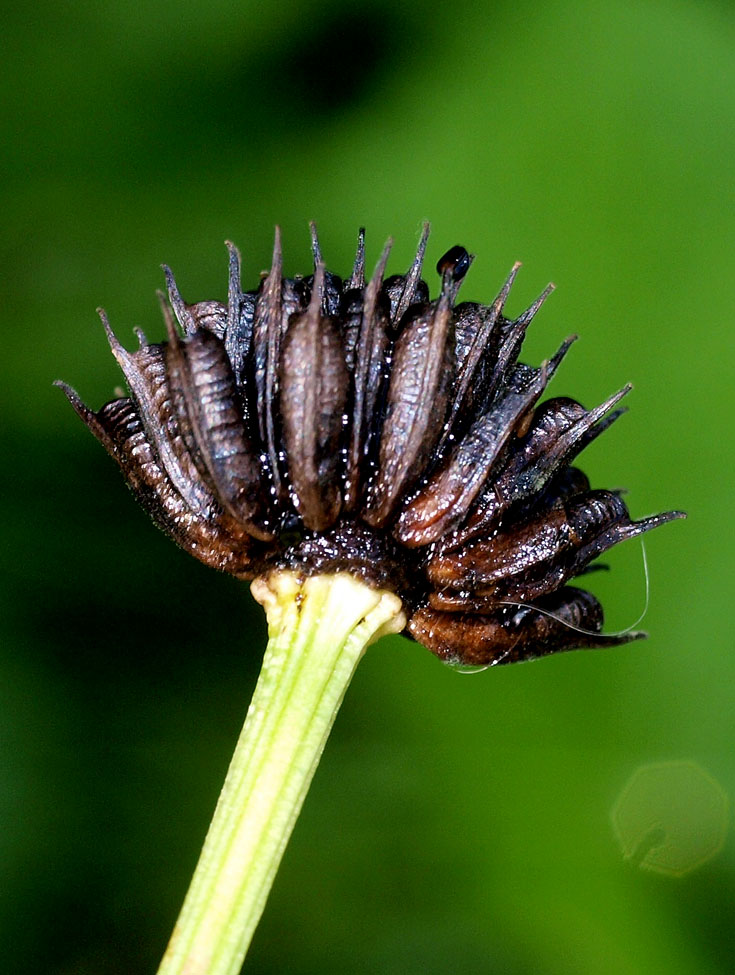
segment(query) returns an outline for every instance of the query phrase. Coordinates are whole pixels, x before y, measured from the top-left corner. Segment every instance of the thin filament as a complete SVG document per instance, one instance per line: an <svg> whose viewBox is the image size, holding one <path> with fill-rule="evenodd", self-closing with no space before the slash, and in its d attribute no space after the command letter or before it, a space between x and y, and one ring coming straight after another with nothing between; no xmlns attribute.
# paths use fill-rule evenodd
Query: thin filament
<svg viewBox="0 0 735 975"><path fill-rule="evenodd" d="M609 634L602 634L614 637L623 636L630 632L642 622L648 611L650 600L650 582L648 562L644 540L640 538L645 584L645 597L643 610L635 621L627 627L617 632ZM531 609L563 625L568 629L587 636L600 636L599 631L592 631L575 625L551 612L532 604L512 601L499 601L500 605Z"/></svg>
<svg viewBox="0 0 735 975"><path fill-rule="evenodd" d="M498 604L512 607L530 609L555 621L570 630L585 636L598 637L601 633L577 626L549 611L529 603L502 600ZM647 614L650 602L650 576L646 549L644 539L640 538L643 567L644 571L645 593L644 606L638 618L631 624L624 629L611 634L604 634L613 637L623 636L635 629L643 620ZM463 675L470 675L480 673L497 664L499 660L483 665L455 665L451 668L457 673Z"/></svg>

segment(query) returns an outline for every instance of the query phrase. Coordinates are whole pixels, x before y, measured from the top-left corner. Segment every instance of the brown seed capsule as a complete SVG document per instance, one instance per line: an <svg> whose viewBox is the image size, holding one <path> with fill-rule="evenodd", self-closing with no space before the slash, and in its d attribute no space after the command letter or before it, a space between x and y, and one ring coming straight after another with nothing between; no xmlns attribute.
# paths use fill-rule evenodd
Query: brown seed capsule
<svg viewBox="0 0 735 975"><path fill-rule="evenodd" d="M590 561L624 538L643 533L679 515L670 513L638 522L631 521L624 503L618 495L607 491L591 491L565 501L558 501L551 507L522 520L504 525L491 536L467 543L463 548L431 557L427 569L428 578L435 587L471 591L479 595L490 595L495 601L510 600L529 601L556 589L585 568Z"/></svg>
<svg viewBox="0 0 735 975"><path fill-rule="evenodd" d="M385 363L388 344L388 315L381 300L384 274L392 243L388 241L369 284L366 289L354 323L350 319L350 327L357 329L354 338L354 353L350 350L345 356L347 364L353 363L352 406L345 479L345 507L348 512L354 510L364 497L369 468L370 451L375 445L379 429L376 420L376 408L385 379Z"/></svg>
<svg viewBox="0 0 735 975"><path fill-rule="evenodd" d="M457 527L484 484L488 482L494 466L505 453L511 436L517 436L518 424L526 421L527 415L545 388L556 366L536 370L516 367L508 378L506 388L478 418L441 468L402 511L395 532L400 541L409 547L427 545L437 541Z"/></svg>
<svg viewBox="0 0 735 975"><path fill-rule="evenodd" d="M310 307L304 314L292 316L284 342L280 366L281 404L284 440L290 480L294 491L296 508L308 530L322 531L332 525L338 516L342 499L339 479L341 464L339 446L343 415L346 404L349 378L343 354L339 327L334 319L321 315L321 294L324 280L323 265L318 266Z"/></svg>
<svg viewBox="0 0 735 975"><path fill-rule="evenodd" d="M455 368L449 297L444 293L434 306L418 306L414 316L404 327L396 343L387 397L386 414L381 436L378 472L366 516L368 523L376 527L384 525L391 516L400 498L415 482L428 463L440 436L446 413Z"/></svg>
<svg viewBox="0 0 735 975"><path fill-rule="evenodd" d="M519 440L492 482L487 483L460 529L444 537L439 545L442 551L462 547L469 540L494 530L500 517L511 506L538 496L556 475L568 469L564 466L623 413L623 409L606 416L614 405L630 390L629 385L594 410L588 412L575 401L564 398L552 399L538 407L523 438Z"/></svg>
<svg viewBox="0 0 735 975"><path fill-rule="evenodd" d="M458 291L471 266L472 256L458 244L439 259L440 291L432 302L422 273L429 232L426 224L409 271L386 277L390 241L366 284L364 231L360 231L354 266L346 281L325 270L316 228L311 224L313 274L293 279L283 277L280 233L276 231L272 266L256 290L242 291L239 251L230 243L227 301L184 302L170 269L165 269L168 299L161 297L168 341L152 344L139 332L140 349L128 353L102 316L111 347L131 391L94 413L69 386L61 384L78 414L119 464L131 488L159 526L203 563L248 579L285 567L304 574L346 572L400 595L409 620L408 631L444 660L485 665L520 660L579 646L611 646L643 635L601 635L602 610L591 594L565 586L569 579L599 567L593 560L617 542L682 516L679 511L633 521L617 492L593 490L583 472L572 466L580 452L624 411L615 408L628 386L592 411L565 397L538 401L574 339L567 340L552 358L536 368L517 361L525 333L553 285L514 321L504 317L505 304L520 265L516 264L492 304L456 303Z"/></svg>
<svg viewBox="0 0 735 975"><path fill-rule="evenodd" d="M646 637L644 632L635 632L608 636L598 632L602 625L602 610L596 599L589 593L572 588L565 588L536 603L537 608L524 606L501 608L491 615L455 615L426 608L420 609L409 620L408 629L412 636L441 658L449 662L474 666L506 664L535 658L559 651L578 647L597 648L619 645Z"/></svg>
<svg viewBox="0 0 735 975"><path fill-rule="evenodd" d="M201 328L183 343L174 332L170 330L167 361L170 385L175 374L180 383L181 427L187 420L199 455L202 459L215 493L232 516L255 536L264 540L273 539L265 518L261 487L261 470L257 455L246 434L234 375L223 344L213 333Z"/></svg>

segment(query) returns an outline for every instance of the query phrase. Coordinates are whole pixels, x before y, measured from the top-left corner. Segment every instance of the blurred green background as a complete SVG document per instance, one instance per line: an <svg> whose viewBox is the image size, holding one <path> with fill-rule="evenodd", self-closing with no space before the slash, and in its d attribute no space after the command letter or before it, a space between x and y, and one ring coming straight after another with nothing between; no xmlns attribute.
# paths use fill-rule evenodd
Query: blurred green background
<svg viewBox="0 0 735 975"><path fill-rule="evenodd" d="M2 340L4 545L0 663L0 940L3 972L111 975L154 972L179 907L252 690L266 632L246 587L202 567L155 531L127 491L117 470L50 383L63 376L96 408L121 381L93 309L102 303L124 341L136 324L161 337L155 295L162 260L173 266L188 301L226 295L226 237L240 244L249 288L269 261L274 223L283 227L287 273L309 270L308 219L317 219L328 265L340 273L350 268L358 225L367 226L370 267L389 233L396 237L390 271L403 270L413 254L422 218L433 222L428 269L455 242L478 254L462 295L489 301L515 259L525 262L509 307L517 313L553 278L559 288L533 326L524 357L537 363L573 331L582 335L551 389L593 405L631 379L630 413L586 453L583 464L596 486L626 487L633 516L680 506L690 517L648 537L650 641L610 652L576 653L470 676L455 674L415 644L393 637L370 650L349 692L245 967L250 973L722 973L735 970L735 842L693 786L654 796L663 818L678 809L674 843L715 835L716 855L679 878L645 870L644 848L626 860L610 817L628 781L642 765L687 760L707 771L725 799L735 793L733 607L732 311L735 12L726 0L632 0L471 3L231 2L39 3L2 14ZM590 578L615 629L632 624L646 602L641 546L633 541L611 555L612 573Z"/></svg>

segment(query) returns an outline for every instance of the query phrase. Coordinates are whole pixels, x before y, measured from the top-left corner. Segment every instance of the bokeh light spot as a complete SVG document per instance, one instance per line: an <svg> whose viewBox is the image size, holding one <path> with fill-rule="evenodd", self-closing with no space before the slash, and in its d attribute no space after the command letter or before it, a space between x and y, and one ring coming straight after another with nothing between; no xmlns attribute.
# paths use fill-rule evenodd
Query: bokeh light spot
<svg viewBox="0 0 735 975"><path fill-rule="evenodd" d="M729 807L728 797L717 781L694 761L673 761L641 766L633 774L621 792L612 810L612 824L626 859L645 869L679 878L703 865L721 850L728 829Z"/></svg>

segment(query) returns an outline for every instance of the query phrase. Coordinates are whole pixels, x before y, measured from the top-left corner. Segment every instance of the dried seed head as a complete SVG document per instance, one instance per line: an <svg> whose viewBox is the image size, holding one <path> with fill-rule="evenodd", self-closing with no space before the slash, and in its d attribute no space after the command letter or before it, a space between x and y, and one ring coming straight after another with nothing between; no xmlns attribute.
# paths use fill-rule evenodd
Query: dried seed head
<svg viewBox="0 0 735 975"><path fill-rule="evenodd" d="M385 278L390 240L366 284L364 231L360 231L352 274L345 281L325 270L316 228L311 225L314 274L298 279L283 278L280 232L276 230L272 267L255 291L242 292L239 251L230 243L227 305L215 300L186 304L169 269L165 268L168 299L161 297L168 341L150 345L140 332L138 351L126 352L101 313L112 350L125 375L131 393L93 412L70 387L60 383L78 414L119 464L132 489L160 527L204 563L248 580L282 568L309 574L346 571L401 596L408 615L407 631L441 658L471 664L502 664L581 646L600 647L625 643L644 634L604 635L602 611L594 596L566 584L615 543L684 515L672 512L633 522L618 493L590 489L588 479L572 464L579 453L624 411L614 408L630 386L590 411L567 397L538 402L574 338L538 368L517 361L525 333L553 286L516 319L505 318L504 306L520 265L516 263L495 300L489 306L455 301L474 257L455 245L437 263L441 290L433 301L421 276L429 230L425 224L414 261L406 274Z"/></svg>

